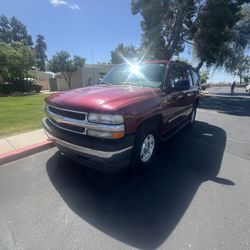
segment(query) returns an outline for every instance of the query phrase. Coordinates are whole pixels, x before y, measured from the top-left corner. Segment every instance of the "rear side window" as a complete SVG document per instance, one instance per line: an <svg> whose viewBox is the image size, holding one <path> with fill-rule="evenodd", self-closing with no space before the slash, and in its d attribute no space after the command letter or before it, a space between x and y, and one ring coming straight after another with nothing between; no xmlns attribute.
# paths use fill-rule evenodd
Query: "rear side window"
<svg viewBox="0 0 250 250"><path fill-rule="evenodd" d="M200 84L200 80L198 74L193 70L191 70L192 78L193 78L194 86L199 86Z"/></svg>

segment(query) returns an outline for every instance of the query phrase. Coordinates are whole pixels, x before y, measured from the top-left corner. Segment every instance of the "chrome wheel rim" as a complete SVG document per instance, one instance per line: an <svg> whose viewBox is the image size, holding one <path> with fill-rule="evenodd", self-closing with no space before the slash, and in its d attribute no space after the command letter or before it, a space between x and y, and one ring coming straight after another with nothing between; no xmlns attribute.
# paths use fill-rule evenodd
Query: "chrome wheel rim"
<svg viewBox="0 0 250 250"><path fill-rule="evenodd" d="M155 143L155 137L151 134L149 134L144 140L142 145L140 155L141 161L145 163L146 162L150 159L154 151Z"/></svg>

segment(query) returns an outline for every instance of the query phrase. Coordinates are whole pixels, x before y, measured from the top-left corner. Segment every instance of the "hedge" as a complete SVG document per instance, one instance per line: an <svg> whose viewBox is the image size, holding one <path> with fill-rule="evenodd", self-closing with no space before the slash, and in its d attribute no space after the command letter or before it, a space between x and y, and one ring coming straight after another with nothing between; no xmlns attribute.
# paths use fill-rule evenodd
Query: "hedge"
<svg viewBox="0 0 250 250"><path fill-rule="evenodd" d="M38 93L41 91L42 87L41 85L37 85L33 80L12 80L11 82L7 83L0 83L0 93L3 95L8 95L15 92L34 92Z"/></svg>

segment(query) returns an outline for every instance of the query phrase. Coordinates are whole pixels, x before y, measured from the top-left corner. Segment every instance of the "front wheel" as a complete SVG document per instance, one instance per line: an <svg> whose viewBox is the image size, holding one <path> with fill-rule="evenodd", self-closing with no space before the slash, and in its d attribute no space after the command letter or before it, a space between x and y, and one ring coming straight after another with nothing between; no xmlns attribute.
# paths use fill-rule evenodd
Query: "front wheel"
<svg viewBox="0 0 250 250"><path fill-rule="evenodd" d="M154 127L151 125L147 125L147 124L140 127L136 135L136 138L133 152L131 160L131 166L132 170L136 171L144 169L149 167L152 163L156 155L159 141L158 138L158 130Z"/></svg>

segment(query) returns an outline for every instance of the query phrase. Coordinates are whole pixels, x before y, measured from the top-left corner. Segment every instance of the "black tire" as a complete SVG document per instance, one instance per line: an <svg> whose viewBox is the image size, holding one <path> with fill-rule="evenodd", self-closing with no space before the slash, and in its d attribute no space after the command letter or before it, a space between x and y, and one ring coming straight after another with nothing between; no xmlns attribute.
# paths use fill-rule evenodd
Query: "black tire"
<svg viewBox="0 0 250 250"><path fill-rule="evenodd" d="M188 126L190 127L194 124L196 116L197 108L198 107L194 106L190 115L189 115L188 119L189 123L188 121Z"/></svg>
<svg viewBox="0 0 250 250"><path fill-rule="evenodd" d="M137 172L149 168L152 164L156 156L159 143L158 133L158 129L154 126L149 124L143 124L137 131L135 140L133 152L131 158L130 165L130 169ZM151 143L152 137L154 141L154 145L152 153L148 159L146 159L147 157L146 158L141 156L142 146L143 148L143 142L145 146L146 138L149 143L150 141ZM151 150L151 146L149 150L150 152Z"/></svg>

